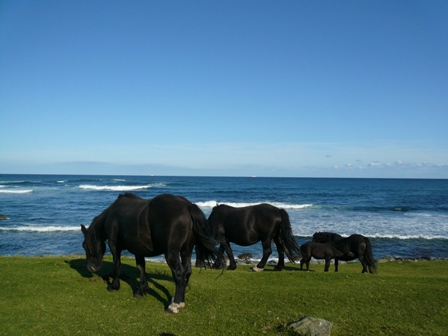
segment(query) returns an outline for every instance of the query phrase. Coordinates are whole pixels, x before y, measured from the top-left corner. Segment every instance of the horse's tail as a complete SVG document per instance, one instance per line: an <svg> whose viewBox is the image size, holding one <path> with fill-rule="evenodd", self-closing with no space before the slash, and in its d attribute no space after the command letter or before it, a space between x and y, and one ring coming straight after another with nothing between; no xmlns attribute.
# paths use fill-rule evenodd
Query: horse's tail
<svg viewBox="0 0 448 336"><path fill-rule="evenodd" d="M280 233L280 237L285 253L290 261L290 262L294 263L301 255L300 248L297 243L293 234L290 222L288 213L284 209L280 209L281 218Z"/></svg>
<svg viewBox="0 0 448 336"><path fill-rule="evenodd" d="M368 266L369 272L372 273L377 273L376 263L373 256L372 246L369 239L366 237L364 237L364 240L366 244L366 249L364 253L364 258Z"/></svg>
<svg viewBox="0 0 448 336"><path fill-rule="evenodd" d="M196 204L191 204L187 206L193 223L193 231L195 236L197 257L204 261L205 268L207 264L211 265L218 259L223 257L222 253L216 248L217 242L215 241L213 231L209 225L207 220L204 214Z"/></svg>

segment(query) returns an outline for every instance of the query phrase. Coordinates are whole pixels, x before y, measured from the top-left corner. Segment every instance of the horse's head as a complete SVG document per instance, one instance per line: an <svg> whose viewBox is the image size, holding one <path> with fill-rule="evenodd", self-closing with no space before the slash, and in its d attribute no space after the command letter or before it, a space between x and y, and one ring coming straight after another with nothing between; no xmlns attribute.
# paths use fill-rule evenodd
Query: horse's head
<svg viewBox="0 0 448 336"><path fill-rule="evenodd" d="M92 273L96 272L100 270L102 266L102 261L106 250L106 246L105 242L100 239L94 232L93 228L86 229L84 225L81 225L81 229L84 236L84 240L82 245L86 252L87 269Z"/></svg>
<svg viewBox="0 0 448 336"><path fill-rule="evenodd" d="M323 241L324 239L324 233L322 232L316 232L313 234L313 238L312 240L313 242L322 243L326 241Z"/></svg>

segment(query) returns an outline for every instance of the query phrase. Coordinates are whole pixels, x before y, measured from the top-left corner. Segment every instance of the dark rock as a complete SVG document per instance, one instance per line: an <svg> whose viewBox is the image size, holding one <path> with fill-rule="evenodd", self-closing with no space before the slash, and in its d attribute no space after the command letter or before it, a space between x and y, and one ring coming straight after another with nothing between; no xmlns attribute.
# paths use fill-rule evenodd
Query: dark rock
<svg viewBox="0 0 448 336"><path fill-rule="evenodd" d="M309 336L331 336L331 331L332 323L323 319L305 316L298 319L297 321L289 323L288 326L290 328L296 333L300 335Z"/></svg>
<svg viewBox="0 0 448 336"><path fill-rule="evenodd" d="M0 214L0 220L8 220L9 218L5 215Z"/></svg>
<svg viewBox="0 0 448 336"><path fill-rule="evenodd" d="M238 255L238 258L241 259L250 259L252 258L252 254L248 253L245 253Z"/></svg>

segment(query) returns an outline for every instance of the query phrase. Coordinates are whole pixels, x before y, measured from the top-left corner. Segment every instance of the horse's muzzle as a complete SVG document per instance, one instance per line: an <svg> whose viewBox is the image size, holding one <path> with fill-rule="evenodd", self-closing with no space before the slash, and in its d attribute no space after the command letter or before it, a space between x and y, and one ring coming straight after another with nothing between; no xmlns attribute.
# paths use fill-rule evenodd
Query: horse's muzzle
<svg viewBox="0 0 448 336"><path fill-rule="evenodd" d="M89 272L93 273L97 272L101 269L101 265L87 265L87 268Z"/></svg>

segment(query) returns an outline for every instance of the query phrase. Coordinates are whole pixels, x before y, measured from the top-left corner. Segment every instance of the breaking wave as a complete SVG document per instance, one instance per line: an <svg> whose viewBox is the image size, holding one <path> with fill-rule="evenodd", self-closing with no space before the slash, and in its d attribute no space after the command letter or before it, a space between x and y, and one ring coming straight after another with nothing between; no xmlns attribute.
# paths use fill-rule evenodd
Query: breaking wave
<svg viewBox="0 0 448 336"><path fill-rule="evenodd" d="M27 232L25 231L32 232L48 232L69 231L80 231L80 227L78 226L22 226L18 227L0 227L0 231L16 231Z"/></svg>
<svg viewBox="0 0 448 336"><path fill-rule="evenodd" d="M156 183L158 184L138 185L99 185L83 184L78 187L81 189L89 190L102 191L131 191L144 190L155 187L164 187L165 185L161 183Z"/></svg>
<svg viewBox="0 0 448 336"><path fill-rule="evenodd" d="M211 201L197 202L195 204L202 208L212 208L220 204L225 204L234 207L244 207L251 206L259 204L264 202L251 203L241 202L220 202L213 200L209 200ZM294 209L296 210L308 208L313 206L313 204L293 204L278 202L265 202L270 204L279 208L286 209Z"/></svg>
<svg viewBox="0 0 448 336"><path fill-rule="evenodd" d="M21 194L30 193L34 191L31 189L24 189L26 190L20 189L0 189L0 193L9 194Z"/></svg>

